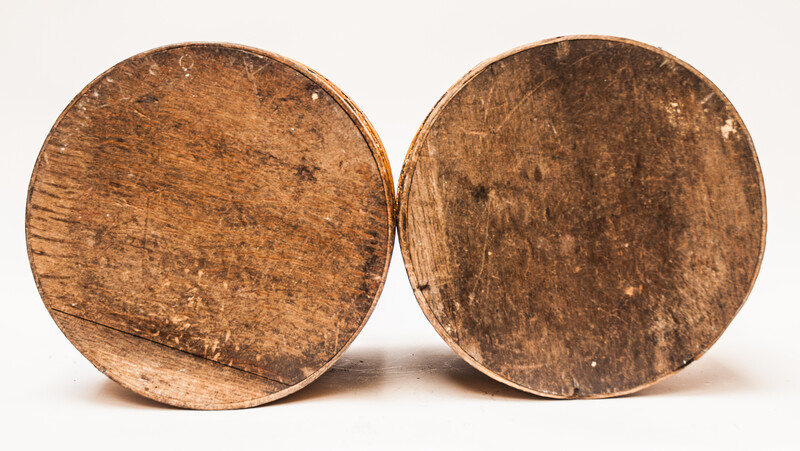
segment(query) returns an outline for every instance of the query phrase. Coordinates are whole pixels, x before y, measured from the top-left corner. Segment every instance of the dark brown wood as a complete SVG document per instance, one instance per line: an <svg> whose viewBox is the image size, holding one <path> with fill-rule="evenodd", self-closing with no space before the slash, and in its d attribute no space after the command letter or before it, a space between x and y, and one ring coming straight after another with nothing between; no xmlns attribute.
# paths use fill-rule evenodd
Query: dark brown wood
<svg viewBox="0 0 800 451"><path fill-rule="evenodd" d="M764 187L754 147L740 117L720 91L698 71L660 49L620 38L580 36L549 40L513 50L478 66L446 93L426 119L409 150L400 179L398 224L400 244L408 273L420 306L439 334L468 362L491 377L525 391L554 398L597 398L631 393L662 379L694 361L717 340L744 302L758 273L765 242L766 220Z"/></svg>
<svg viewBox="0 0 800 451"><path fill-rule="evenodd" d="M388 161L375 131L354 104L326 79L296 62L259 50L220 44L184 44L148 51L120 63L89 84L62 113L43 146L32 175L27 206L26 227L30 263L44 303L63 332L94 365L117 382L147 397L177 406L206 409L249 407L280 398L310 383L332 365L359 332L373 308L385 280L394 238L393 186Z"/></svg>

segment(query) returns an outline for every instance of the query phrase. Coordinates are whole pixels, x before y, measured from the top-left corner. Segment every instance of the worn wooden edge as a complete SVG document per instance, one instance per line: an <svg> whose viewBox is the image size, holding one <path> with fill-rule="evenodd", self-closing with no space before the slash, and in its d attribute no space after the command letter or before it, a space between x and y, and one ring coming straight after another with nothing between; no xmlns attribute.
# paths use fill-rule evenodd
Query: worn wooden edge
<svg viewBox="0 0 800 451"><path fill-rule="evenodd" d="M210 362L203 357L153 341L55 309L51 313L59 319L57 323L61 329L75 339L74 345L99 371L126 388L137 393L147 393L147 397L178 407L196 409L213 404L221 409L236 407L235 403L217 401L214 395L216 391L237 391L259 399L266 388L276 393L289 385L217 362ZM105 367L99 362L109 360L109 350L100 344L112 341L117 344L115 351L122 351L113 354L114 366ZM139 351L131 354L124 351L134 348ZM185 374L186 368L192 370L192 377ZM180 392L193 395L185 397L175 394ZM208 376L204 378L197 378L196 373ZM205 391L197 391L197 387L202 387ZM164 383L167 378L171 383Z"/></svg>
<svg viewBox="0 0 800 451"><path fill-rule="evenodd" d="M408 209L408 201L418 154L418 143L424 142L433 124L441 112L464 86L494 63L513 55L526 50L563 41L582 40L597 40L612 41L639 47L658 54L682 66L701 79L728 106L747 137L758 177L762 208L761 235L760 251L754 267L751 272L750 281L745 297L735 312L734 319L751 293L760 270L766 246L767 220L767 210L765 186L761 168L752 138L741 117L733 105L720 89L699 71L687 63L660 48L627 38L601 35L571 35L542 40L517 47L485 60L481 62L449 88L429 112L413 139L406 154L399 178L397 200L397 224L399 245L408 277L417 301L426 317L439 335L458 355L473 367L495 380L525 392L544 397L560 399L596 399L622 396L634 393L656 384L673 375L701 357L716 343L730 324L726 325L719 334L700 352L689 361L678 368L656 379L628 390L610 393L573 396L566 396L525 386L509 380L485 366L459 346L446 332L433 313L423 292L419 287L409 246L410 241L414 237L407 234Z"/></svg>
<svg viewBox="0 0 800 451"><path fill-rule="evenodd" d="M30 266L39 295L44 300L44 294L34 262L29 238L30 202L42 157L52 135L66 114L87 92L110 72L130 58L153 54L178 48L217 46L236 49L273 60L296 71L325 90L349 116L370 148L381 177L387 209L387 228L389 239L386 249L386 260L379 285L374 296L370 307L361 323L337 353L316 371L301 381L284 389L266 396L243 401L227 403L199 403L162 396L140 390L126 383L86 356L84 350L78 349L91 364L115 382L145 397L176 407L201 410L222 410L248 408L262 405L289 395L303 388L315 380L328 370L350 346L370 318L384 287L393 251L396 225L396 205L393 179L387 154L377 132L364 114L348 96L329 80L314 70L298 62L276 53L238 44L218 42L184 42L157 47L134 55L114 65L97 76L78 93L63 110L51 128L37 156L28 187L25 214L25 228L26 248ZM61 324L56 319L57 312L51 309L46 303L42 302L53 320L70 343L75 344L70 340ZM210 363L225 367L227 366L205 359ZM179 352L185 352L174 348L169 348ZM132 337L141 338L130 333Z"/></svg>

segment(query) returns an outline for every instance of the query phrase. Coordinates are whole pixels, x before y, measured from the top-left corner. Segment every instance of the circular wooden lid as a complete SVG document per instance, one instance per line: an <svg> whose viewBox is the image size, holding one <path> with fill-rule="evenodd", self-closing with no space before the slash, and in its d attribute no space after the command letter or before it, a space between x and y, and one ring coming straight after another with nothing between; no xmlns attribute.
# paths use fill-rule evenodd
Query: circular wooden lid
<svg viewBox="0 0 800 451"><path fill-rule="evenodd" d="M764 188L754 146L740 117L720 91L695 69L657 48L619 38L576 36L545 41L511 51L478 66L448 91L425 120L410 149L401 176L398 219L400 243L410 280L422 309L439 334L468 362L491 377L525 391L554 398L598 398L635 392L671 374L695 360L716 341L743 304L755 280L763 254L766 224Z"/></svg>
<svg viewBox="0 0 800 451"><path fill-rule="evenodd" d="M246 408L280 398L305 386L329 368L359 332L374 307L384 282L392 249L394 230L392 177L382 145L366 118L334 85L306 67L275 54L232 45L184 44L147 51L116 65L88 85L62 113L45 142L32 175L27 206L26 229L31 266L44 303L67 338L105 375L142 395L174 406L207 409Z"/></svg>

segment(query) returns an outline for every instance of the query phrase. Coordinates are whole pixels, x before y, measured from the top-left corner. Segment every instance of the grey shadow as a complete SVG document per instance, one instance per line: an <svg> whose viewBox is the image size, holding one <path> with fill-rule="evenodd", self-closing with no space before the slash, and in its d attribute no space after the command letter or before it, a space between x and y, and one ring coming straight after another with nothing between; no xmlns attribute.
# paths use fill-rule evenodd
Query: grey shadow
<svg viewBox="0 0 800 451"><path fill-rule="evenodd" d="M385 387L406 392L411 395L435 392L451 396L474 396L486 398L497 398L539 400L545 399L509 387L490 378L468 364L445 345L440 346L395 348L364 348L348 350L332 368L318 379L305 388L287 397L269 404L274 406L337 396L347 397L358 396L368 396L373 393L377 393Z"/></svg>
<svg viewBox="0 0 800 451"><path fill-rule="evenodd" d="M265 406L275 406L343 395L363 394L379 387L385 378L386 356L386 351L374 348L366 349L353 349L346 351L338 361L326 372L307 386L292 394L268 404Z"/></svg>
<svg viewBox="0 0 800 451"><path fill-rule="evenodd" d="M425 358L433 365L439 364L442 369L442 381L454 385L462 395L478 395L482 397L537 401L548 400L545 398L527 393L497 381L469 364L449 349L427 354Z"/></svg>
<svg viewBox="0 0 800 451"><path fill-rule="evenodd" d="M715 395L725 395L749 391L756 387L756 383L749 379L740 371L733 366L727 365L725 361L714 356L704 356L657 384L630 395L631 397L648 396L674 396L698 395L702 396Z"/></svg>

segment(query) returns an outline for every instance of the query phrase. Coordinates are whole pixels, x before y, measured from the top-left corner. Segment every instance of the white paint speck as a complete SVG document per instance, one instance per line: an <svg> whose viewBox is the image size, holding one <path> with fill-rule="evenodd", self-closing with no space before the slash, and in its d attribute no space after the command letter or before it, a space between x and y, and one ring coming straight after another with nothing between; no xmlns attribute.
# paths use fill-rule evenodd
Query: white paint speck
<svg viewBox="0 0 800 451"><path fill-rule="evenodd" d="M316 100L320 97L319 96L316 92L313 92L311 98L312 96L312 100Z"/></svg>
<svg viewBox="0 0 800 451"><path fill-rule="evenodd" d="M627 296L631 296L634 294L635 290L636 289L632 286L630 286L625 290L624 294Z"/></svg>
<svg viewBox="0 0 800 451"><path fill-rule="evenodd" d="M678 103L675 102L671 102L670 105L671 106L674 108L677 108L678 107Z"/></svg>
<svg viewBox="0 0 800 451"><path fill-rule="evenodd" d="M720 127L720 128L723 138L728 139L731 133L735 134L737 132L734 126L734 120L732 119L727 119L724 125Z"/></svg>
<svg viewBox="0 0 800 451"><path fill-rule="evenodd" d="M185 77L189 78L187 77L190 77L190 75L191 74L187 73L186 72Z"/></svg>
<svg viewBox="0 0 800 451"><path fill-rule="evenodd" d="M593 368L597 366L597 362L596 361L592 361L591 363L591 367L593 367Z"/></svg>

